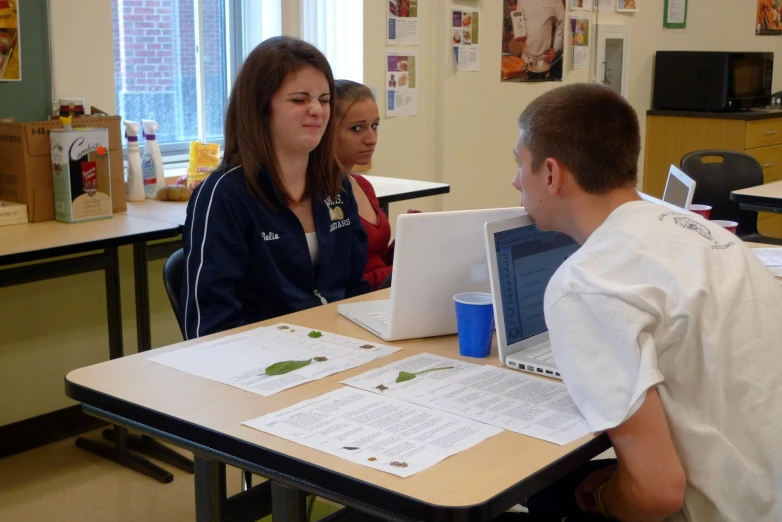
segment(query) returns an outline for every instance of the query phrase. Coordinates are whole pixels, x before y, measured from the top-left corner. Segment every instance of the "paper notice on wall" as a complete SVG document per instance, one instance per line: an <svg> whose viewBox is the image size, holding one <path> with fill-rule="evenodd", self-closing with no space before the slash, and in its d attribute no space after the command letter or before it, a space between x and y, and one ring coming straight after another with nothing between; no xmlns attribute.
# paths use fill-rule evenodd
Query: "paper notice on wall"
<svg viewBox="0 0 782 522"><path fill-rule="evenodd" d="M616 0L595 0L597 7L599 11L614 11L616 6Z"/></svg>
<svg viewBox="0 0 782 522"><path fill-rule="evenodd" d="M417 114L418 87L417 82L417 53L409 51L386 51L386 117L405 116L412 116Z"/></svg>
<svg viewBox="0 0 782 522"><path fill-rule="evenodd" d="M452 28L451 35L456 65L456 70L462 72L476 72L480 70L479 30L479 12L468 8L455 7L451 10L452 22Z"/></svg>
<svg viewBox="0 0 782 522"><path fill-rule="evenodd" d="M570 21L572 45L572 57L573 69L589 69L589 20L571 17Z"/></svg>
<svg viewBox="0 0 782 522"><path fill-rule="evenodd" d="M418 45L418 32L419 26L417 6L419 0L388 0L388 26L387 45Z"/></svg>

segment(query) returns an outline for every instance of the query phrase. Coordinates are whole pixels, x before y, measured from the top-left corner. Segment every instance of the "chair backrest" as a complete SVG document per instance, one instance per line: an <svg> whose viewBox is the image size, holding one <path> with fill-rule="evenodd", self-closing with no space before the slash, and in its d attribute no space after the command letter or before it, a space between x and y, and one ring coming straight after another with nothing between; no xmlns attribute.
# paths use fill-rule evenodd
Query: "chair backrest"
<svg viewBox="0 0 782 522"><path fill-rule="evenodd" d="M697 181L692 203L710 205L712 209L710 219L732 220L740 223L737 232L739 236L757 233L757 212L741 210L737 204L729 199L732 191L763 184L763 170L759 162L751 156L740 152L723 150L702 150L685 154L680 163L680 168L690 177ZM703 162L704 158L721 159L721 161Z"/></svg>
<svg viewBox="0 0 782 522"><path fill-rule="evenodd" d="M185 260L183 250L179 249L170 256L166 262L163 271L163 279L165 288L176 318L184 337L183 323L180 313L180 300L182 280Z"/></svg>

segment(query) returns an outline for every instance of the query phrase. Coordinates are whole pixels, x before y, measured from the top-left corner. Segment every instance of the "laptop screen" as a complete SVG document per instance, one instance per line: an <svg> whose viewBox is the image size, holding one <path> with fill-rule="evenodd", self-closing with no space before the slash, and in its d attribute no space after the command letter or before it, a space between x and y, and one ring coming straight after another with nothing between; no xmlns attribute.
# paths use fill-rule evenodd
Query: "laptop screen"
<svg viewBox="0 0 782 522"><path fill-rule="evenodd" d="M504 323L507 344L511 345L515 343L547 331L544 315L543 300L546 287L550 279L561 264L580 247L569 237L560 233L539 231L534 225L530 225L495 233L494 238Z"/></svg>
<svg viewBox="0 0 782 522"><path fill-rule="evenodd" d="M674 205L680 208L685 208L686 206L690 188L682 182L679 178L673 175L669 174L663 197L663 201Z"/></svg>

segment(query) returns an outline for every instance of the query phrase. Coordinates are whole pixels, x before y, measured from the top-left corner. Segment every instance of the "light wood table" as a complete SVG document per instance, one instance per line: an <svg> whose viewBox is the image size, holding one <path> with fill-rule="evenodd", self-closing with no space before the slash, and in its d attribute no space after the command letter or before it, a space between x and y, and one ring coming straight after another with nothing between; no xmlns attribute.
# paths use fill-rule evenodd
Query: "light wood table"
<svg viewBox="0 0 782 522"><path fill-rule="evenodd" d="M587 436L564 447L506 431L407 479L370 469L239 424L339 388L341 380L422 352L460 359L456 335L393 343L403 350L360 367L293 388L267 398L148 361L151 356L257 326L256 325L72 371L66 377L66 395L82 403L87 412L120 425L130 426L196 453L196 505L198 521L222 521L232 501L225 501L224 464L230 464L270 478L275 521L303 520L289 512L276 512L281 505L300 506L305 491L389 520L489 520L590 460L611 446L606 436ZM260 323L267 325L282 321L379 343L372 334L337 314L336 303ZM352 299L356 301L387 297L388 289ZM500 366L496 351L488 359L468 361Z"/></svg>
<svg viewBox="0 0 782 522"><path fill-rule="evenodd" d="M736 201L742 209L747 210L782 214L782 181L778 181L731 192L731 200Z"/></svg>
<svg viewBox="0 0 782 522"><path fill-rule="evenodd" d="M149 199L139 202L127 202L127 215L142 218L171 223L184 226L186 217L187 202L179 202L150 200Z"/></svg>
<svg viewBox="0 0 782 522"><path fill-rule="evenodd" d="M150 344L149 307L146 261L139 263L139 252L143 253L147 241L169 238L178 235L180 227L174 224L132 217L119 213L109 219L70 224L53 221L0 227L0 267L79 254L88 254L27 265L0 269L0 288L100 270L105 271L105 278L110 359L123 357L122 322L118 247L131 244L134 249L134 276L136 287L136 304L139 350L148 349ZM171 473L128 451L127 431L120 429L111 434L117 437L115 444L81 439L77 443L82 446L124 464L133 463L133 468L164 482L172 479ZM72 433L73 428L66 434L58 423L51 427L52 420L42 421L49 429L32 430L22 433L13 432L13 438L24 439L20 447L29 448L47 443ZM86 426L88 420L78 408L58 413L59 422L74 426ZM181 460L172 452L171 457L181 464ZM166 448L156 444L155 448Z"/></svg>
<svg viewBox="0 0 782 522"><path fill-rule="evenodd" d="M413 180L376 176L364 174L366 178L372 185L382 209L388 216L390 203L414 199L436 195L446 194L450 192L450 185L443 183Z"/></svg>
<svg viewBox="0 0 782 522"><path fill-rule="evenodd" d="M388 215L390 203L450 193L450 184L434 182L376 176L362 172L372 185L382 209ZM169 184L188 172L186 166L165 168L166 176ZM131 214L131 203L128 203L128 213ZM134 210L132 215L140 215Z"/></svg>

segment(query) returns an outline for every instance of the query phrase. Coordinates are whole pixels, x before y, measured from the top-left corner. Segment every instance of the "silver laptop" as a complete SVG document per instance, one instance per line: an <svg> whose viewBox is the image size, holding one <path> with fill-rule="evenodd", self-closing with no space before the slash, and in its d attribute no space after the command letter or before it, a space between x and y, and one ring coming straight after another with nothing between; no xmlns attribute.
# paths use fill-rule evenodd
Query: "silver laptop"
<svg viewBox="0 0 782 522"><path fill-rule="evenodd" d="M688 209L692 201L695 192L696 182L675 166L671 164L669 171L663 196L664 201L682 209Z"/></svg>
<svg viewBox="0 0 782 522"><path fill-rule="evenodd" d="M551 351L548 330L545 322L543 302L546 287L550 279L562 263L580 247L576 242L564 234L538 231L528 215L485 224L486 246L494 308L499 357L502 363L511 368L560 379Z"/></svg>
<svg viewBox="0 0 782 522"><path fill-rule="evenodd" d="M489 277L484 245L484 226L487 222L523 215L523 208L512 208L409 214L403 214L398 217L390 299L337 305L339 313L384 340L391 341L453 334L457 332L453 296L458 293L471 291L486 292L490 290Z"/></svg>

